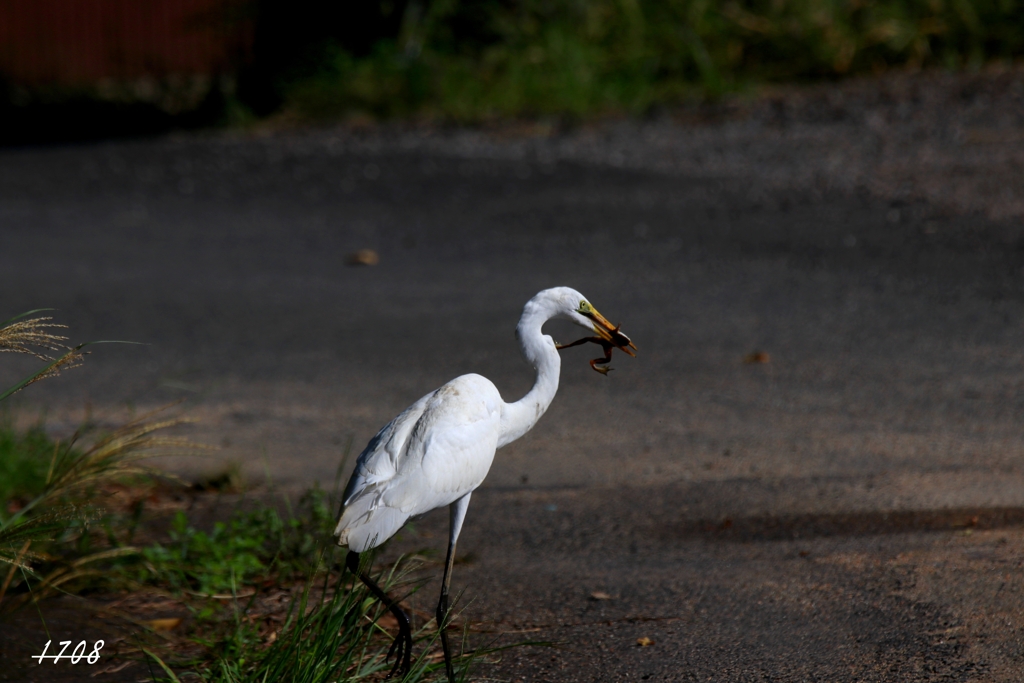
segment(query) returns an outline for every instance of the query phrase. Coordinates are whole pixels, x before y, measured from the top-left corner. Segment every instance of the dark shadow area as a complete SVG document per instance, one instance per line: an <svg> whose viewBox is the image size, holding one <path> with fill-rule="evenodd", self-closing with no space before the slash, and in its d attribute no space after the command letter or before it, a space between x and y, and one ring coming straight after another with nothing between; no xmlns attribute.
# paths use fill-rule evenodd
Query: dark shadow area
<svg viewBox="0 0 1024 683"><path fill-rule="evenodd" d="M281 109L290 85L318 73L338 49L357 57L367 56L379 40L394 40L401 27L407 3L324 3L308 0L297 3L274 0L254 0L233 8L227 18L230 26L252 21L252 46L246 51L240 50L226 73L222 64L209 75L213 84L204 98L171 112L155 103L126 96L120 101L111 101L95 94L92 86L82 88L50 83L7 83L1 70L0 74L0 146L18 146L147 137L179 130L194 130L226 124L229 106L262 117ZM159 81L168 74L153 72L152 77ZM131 91L133 80L118 84ZM230 82L229 94L221 85Z"/></svg>
<svg viewBox="0 0 1024 683"><path fill-rule="evenodd" d="M254 0L249 7L256 18L251 60L239 73L238 98L256 115L265 116L279 109L284 102L289 84L314 75L322 69L334 50L340 49L358 58L367 57L379 40L394 40L399 34L410 3L404 0L385 3L361 2L342 2L326 3L313 0L294 2L279 0Z"/></svg>
<svg viewBox="0 0 1024 683"><path fill-rule="evenodd" d="M704 519L659 527L655 535L664 540L696 537L731 541L786 540L850 536L864 536L901 533L960 530L992 530L1024 525L1024 507L971 507L958 509L871 511L829 514L770 515L713 519Z"/></svg>
<svg viewBox="0 0 1024 683"><path fill-rule="evenodd" d="M31 145L85 142L119 138L136 138L153 136L177 130L187 130L215 126L224 121L226 101L222 92L214 87L196 108L178 113L170 113L153 104L142 102L111 102L86 96L79 96L52 102L37 101L21 106L11 103L10 98L0 100L0 146L13 147Z"/></svg>

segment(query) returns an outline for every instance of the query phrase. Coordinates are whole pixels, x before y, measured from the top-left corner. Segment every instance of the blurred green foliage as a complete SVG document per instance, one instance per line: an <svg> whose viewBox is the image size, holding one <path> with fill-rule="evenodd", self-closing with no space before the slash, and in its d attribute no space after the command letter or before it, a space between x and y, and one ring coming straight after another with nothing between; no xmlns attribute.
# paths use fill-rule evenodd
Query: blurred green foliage
<svg viewBox="0 0 1024 683"><path fill-rule="evenodd" d="M317 569L324 548L329 542L334 523L329 496L316 488L306 493L300 501L297 513L284 520L274 507L259 505L253 510L235 512L227 522L216 522L208 533L193 527L184 511L179 511L173 519L167 540L141 549L141 565L129 560L127 565L137 567L136 579L143 583L164 586L176 591L196 592L202 594L232 594L241 587L270 578L309 573Z"/></svg>
<svg viewBox="0 0 1024 683"><path fill-rule="evenodd" d="M47 436L41 427L34 427L22 432L14 429L8 425L0 425L0 500L4 505L0 510L0 522L8 519L10 515L18 511L28 501L40 493L45 486L48 469L54 454L55 445Z"/></svg>
<svg viewBox="0 0 1024 683"><path fill-rule="evenodd" d="M311 74L280 84L286 108L306 118L330 118L358 112L380 118L414 116L458 122L477 122L495 118L549 116L576 118L596 113L644 113L659 105L720 95L754 83L829 79L899 67L941 66L955 68L1024 56L1024 0L648 0L436 0L395 6L397 35L380 38L368 51L350 51L343 40L323 40L316 48L318 68Z"/></svg>

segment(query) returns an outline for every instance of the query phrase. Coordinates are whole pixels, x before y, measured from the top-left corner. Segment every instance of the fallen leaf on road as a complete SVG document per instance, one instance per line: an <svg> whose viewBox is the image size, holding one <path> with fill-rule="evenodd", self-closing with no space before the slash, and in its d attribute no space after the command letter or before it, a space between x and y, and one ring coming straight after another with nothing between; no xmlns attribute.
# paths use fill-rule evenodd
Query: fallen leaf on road
<svg viewBox="0 0 1024 683"><path fill-rule="evenodd" d="M654 644L654 641L646 637L642 637L637 639L637 645L641 647L647 647Z"/></svg>
<svg viewBox="0 0 1024 683"><path fill-rule="evenodd" d="M607 593L600 591L596 591L591 593L589 597L594 600L609 600L613 599L611 595Z"/></svg>
<svg viewBox="0 0 1024 683"><path fill-rule="evenodd" d="M770 362L770 357L768 353L761 351L755 351L743 357L743 362L746 364L762 364Z"/></svg>
<svg viewBox="0 0 1024 683"><path fill-rule="evenodd" d="M379 264L379 255L374 249L362 249L348 255L347 262L350 265L356 265L373 266Z"/></svg>
<svg viewBox="0 0 1024 683"><path fill-rule="evenodd" d="M163 618L161 619L155 619L141 622L147 627L154 631L168 631L172 630L182 623L182 618Z"/></svg>

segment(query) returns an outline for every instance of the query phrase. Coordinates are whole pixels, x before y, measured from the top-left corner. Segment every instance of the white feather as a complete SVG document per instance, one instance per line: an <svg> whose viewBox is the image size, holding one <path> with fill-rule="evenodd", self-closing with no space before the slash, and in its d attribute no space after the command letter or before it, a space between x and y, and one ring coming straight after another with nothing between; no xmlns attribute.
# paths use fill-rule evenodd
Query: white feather
<svg viewBox="0 0 1024 683"><path fill-rule="evenodd" d="M358 458L355 472L345 492L344 509L336 530L339 542L357 553L378 545L395 534L409 518L448 505L480 485L488 472L497 446L502 402L498 391L491 382L479 375L471 374L454 379L416 402L379 432Z"/></svg>

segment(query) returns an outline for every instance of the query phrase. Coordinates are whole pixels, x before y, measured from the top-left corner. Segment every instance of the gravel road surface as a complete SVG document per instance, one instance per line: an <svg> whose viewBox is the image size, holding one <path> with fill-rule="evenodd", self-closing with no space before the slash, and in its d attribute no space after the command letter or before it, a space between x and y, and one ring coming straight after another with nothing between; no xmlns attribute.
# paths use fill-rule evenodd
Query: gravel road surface
<svg viewBox="0 0 1024 683"><path fill-rule="evenodd" d="M0 151L0 302L8 313L50 305L77 339L129 339L149 346L97 347L84 367L23 392L17 402L18 420L45 412L51 430L69 430L87 409L102 419L180 399L201 422L191 434L222 448L211 455L166 461L166 468L194 477L237 462L252 481L267 476L286 488L333 481L342 453L360 448L385 421L423 394L464 371L488 375L510 400L526 392L532 379L512 336L523 303L540 288L564 283L577 288L638 343L637 359L617 355L608 378L590 371L591 348L565 352L560 395L530 435L503 450L471 507L454 581L479 627L560 642L559 648L518 648L479 673L518 680L917 681L1017 681L1023 670L1024 465L1020 426L1024 405L1024 74L1020 70L963 76L911 75L798 91L648 122L608 123L560 134L539 126L499 131L339 129L175 136L161 140ZM443 545L443 512L406 532L398 548ZM0 367L5 382L30 369L16 357ZM348 265L358 249L375 249L379 265ZM557 339L575 339L573 328L550 326Z"/></svg>

